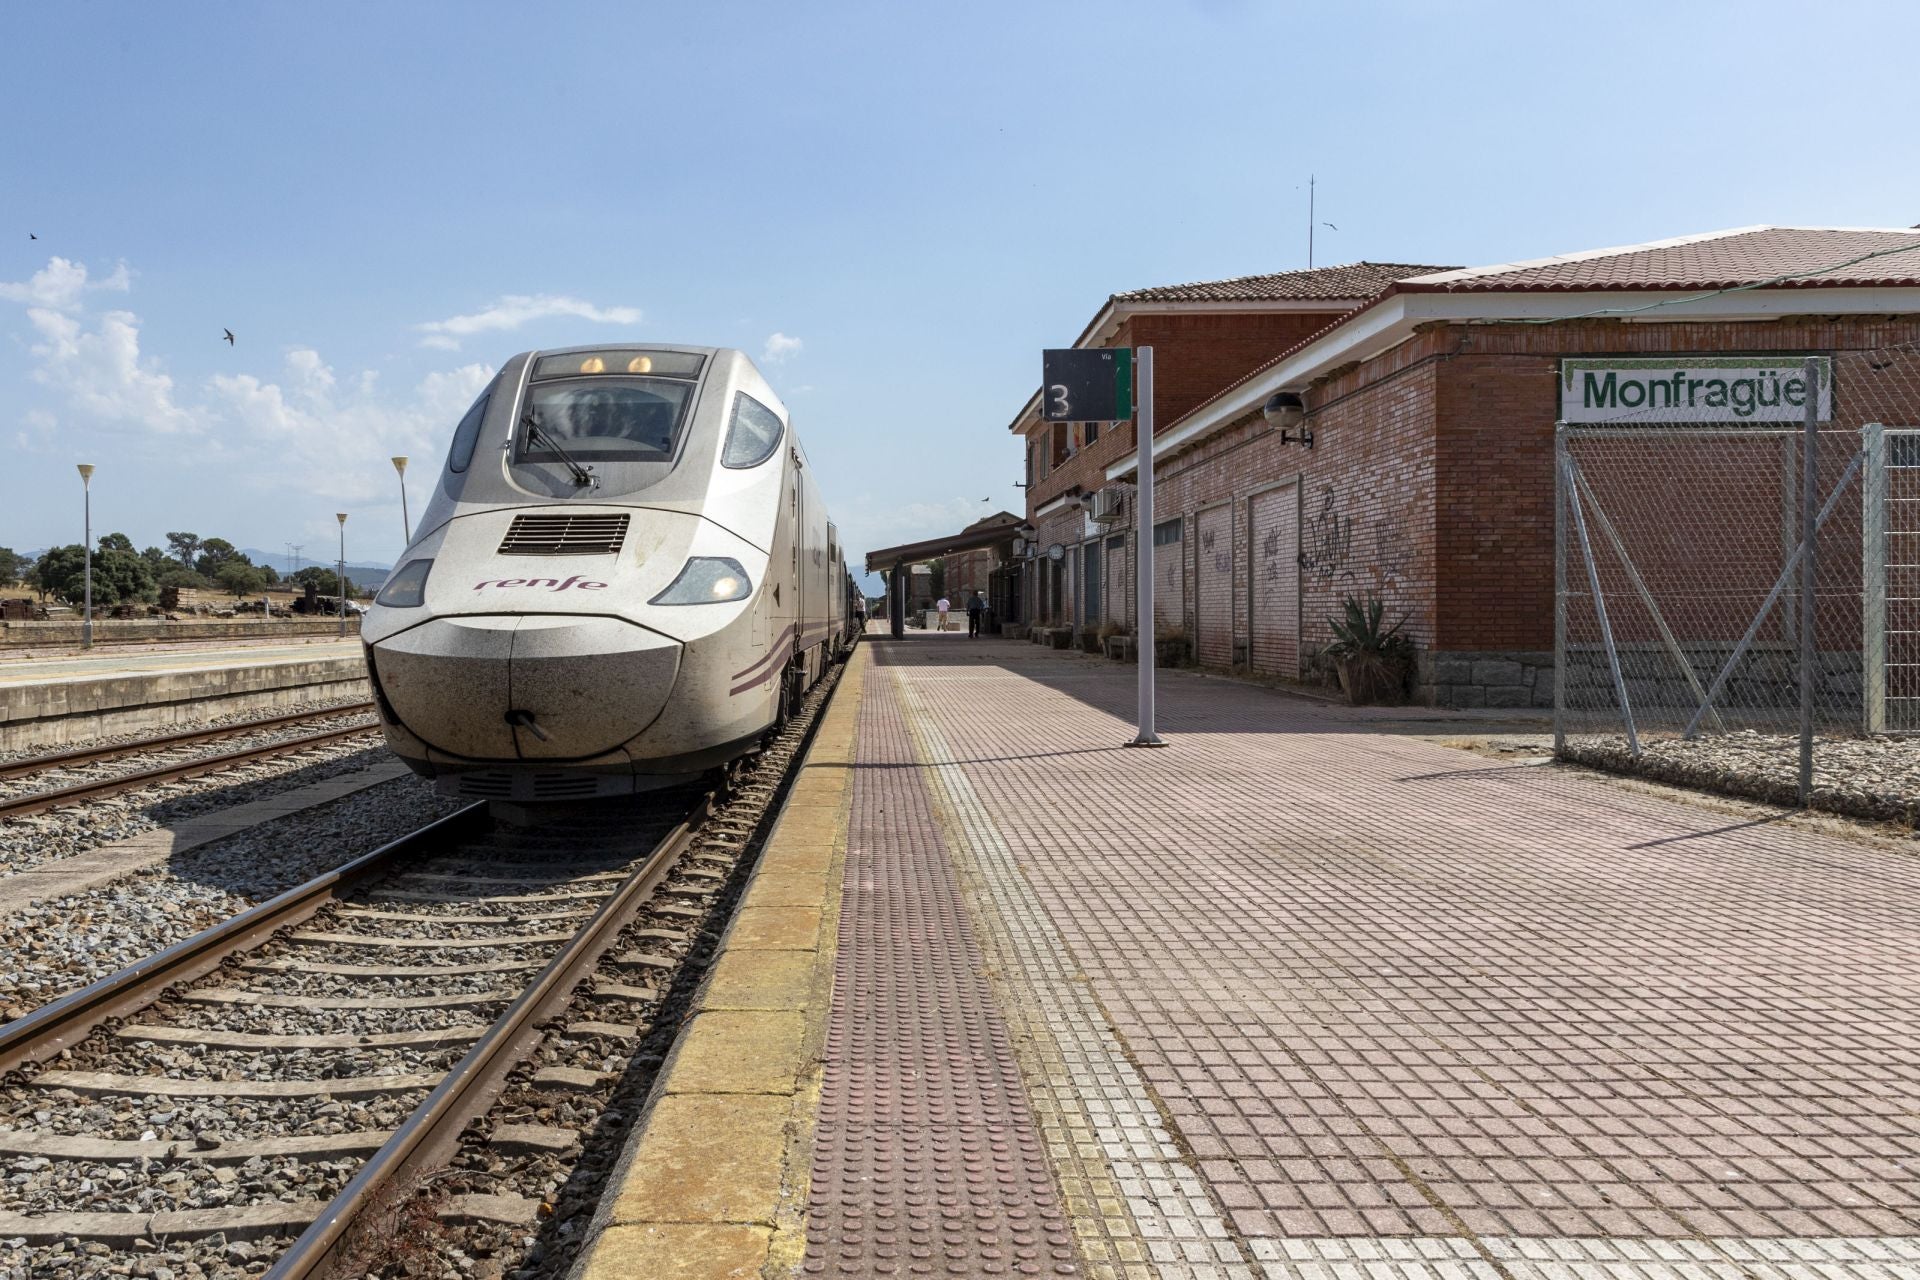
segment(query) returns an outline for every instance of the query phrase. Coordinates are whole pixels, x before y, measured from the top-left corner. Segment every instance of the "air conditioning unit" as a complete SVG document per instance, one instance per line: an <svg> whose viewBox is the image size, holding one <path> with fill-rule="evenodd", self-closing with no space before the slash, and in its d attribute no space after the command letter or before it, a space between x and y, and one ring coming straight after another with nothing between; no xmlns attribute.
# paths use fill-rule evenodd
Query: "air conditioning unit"
<svg viewBox="0 0 1920 1280"><path fill-rule="evenodd" d="M1090 518L1097 523L1109 524L1118 520L1122 514L1123 494L1115 490L1104 489L1092 495Z"/></svg>

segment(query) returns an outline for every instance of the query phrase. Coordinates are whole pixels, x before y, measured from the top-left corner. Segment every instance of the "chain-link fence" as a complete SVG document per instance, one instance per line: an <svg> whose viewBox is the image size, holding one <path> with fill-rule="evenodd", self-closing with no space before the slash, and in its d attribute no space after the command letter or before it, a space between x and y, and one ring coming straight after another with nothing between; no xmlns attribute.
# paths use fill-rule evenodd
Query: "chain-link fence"
<svg viewBox="0 0 1920 1280"><path fill-rule="evenodd" d="M1920 688L1920 351L1904 347L1813 360L1700 358L1658 369L1649 361L1569 361L1561 374L1564 422L1557 428L1556 746L1563 756L1766 798L1911 820L1920 790L1920 736Z"/></svg>

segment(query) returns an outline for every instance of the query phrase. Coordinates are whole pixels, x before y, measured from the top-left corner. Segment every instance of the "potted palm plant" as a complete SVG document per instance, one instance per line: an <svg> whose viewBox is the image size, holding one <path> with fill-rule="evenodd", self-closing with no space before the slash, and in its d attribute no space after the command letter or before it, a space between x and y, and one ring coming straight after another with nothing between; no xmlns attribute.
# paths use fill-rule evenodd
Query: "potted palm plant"
<svg viewBox="0 0 1920 1280"><path fill-rule="evenodd" d="M1403 703L1414 657L1412 641L1401 631L1406 619L1383 627L1384 604L1378 597L1369 595L1364 602L1349 595L1343 602L1343 618L1328 618L1335 639L1322 653L1335 667L1343 694L1352 705Z"/></svg>

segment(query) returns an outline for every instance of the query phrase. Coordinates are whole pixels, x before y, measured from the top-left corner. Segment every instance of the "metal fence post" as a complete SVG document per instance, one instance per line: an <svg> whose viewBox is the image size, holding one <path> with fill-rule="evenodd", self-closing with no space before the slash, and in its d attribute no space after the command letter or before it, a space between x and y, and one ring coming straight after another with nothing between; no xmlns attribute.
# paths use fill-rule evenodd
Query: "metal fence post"
<svg viewBox="0 0 1920 1280"><path fill-rule="evenodd" d="M1862 514L1863 656L1863 730L1872 735L1886 732L1886 543L1888 486L1885 429L1882 423L1870 423L1862 428L1862 452L1865 459Z"/></svg>
<svg viewBox="0 0 1920 1280"><path fill-rule="evenodd" d="M1799 634L1800 686L1800 732L1799 795L1801 806L1809 805L1812 793L1813 741L1813 721L1816 645L1814 610L1816 597L1818 554L1818 526L1815 501L1817 490L1819 394L1819 360L1810 356L1804 363L1806 394L1801 486L1801 510L1802 538L1805 550L1801 565Z"/></svg>
<svg viewBox="0 0 1920 1280"><path fill-rule="evenodd" d="M1565 558L1566 554L1567 450L1566 438L1567 424L1563 421L1555 423L1555 460L1556 496L1554 512L1554 659L1553 746L1556 757L1565 752L1565 714L1568 671L1566 625L1567 590Z"/></svg>

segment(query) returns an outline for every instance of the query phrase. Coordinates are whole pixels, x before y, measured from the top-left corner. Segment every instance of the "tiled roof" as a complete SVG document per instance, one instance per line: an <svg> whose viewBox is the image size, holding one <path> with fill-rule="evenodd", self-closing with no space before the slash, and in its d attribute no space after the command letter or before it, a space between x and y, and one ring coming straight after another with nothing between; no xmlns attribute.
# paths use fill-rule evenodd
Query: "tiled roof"
<svg viewBox="0 0 1920 1280"><path fill-rule="evenodd" d="M1330 267L1146 288L1114 294L1111 302L1125 304L1168 302L1249 302L1307 300L1349 300L1370 298L1398 279L1446 272L1452 269L1428 265L1361 262Z"/></svg>
<svg viewBox="0 0 1920 1280"><path fill-rule="evenodd" d="M1394 292L1471 292L1672 289L1719 289L1790 277L1768 287L1920 286L1920 230L1762 226L1523 262L1443 272L1401 281Z"/></svg>

